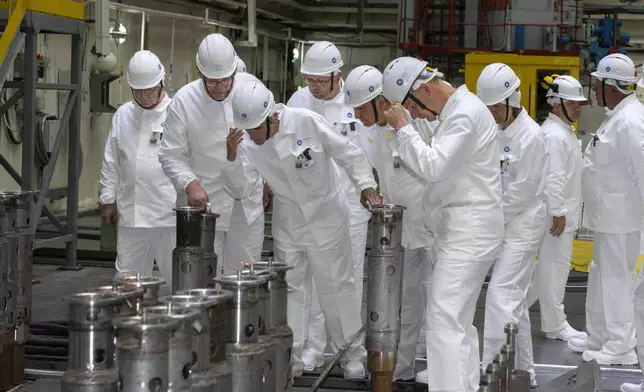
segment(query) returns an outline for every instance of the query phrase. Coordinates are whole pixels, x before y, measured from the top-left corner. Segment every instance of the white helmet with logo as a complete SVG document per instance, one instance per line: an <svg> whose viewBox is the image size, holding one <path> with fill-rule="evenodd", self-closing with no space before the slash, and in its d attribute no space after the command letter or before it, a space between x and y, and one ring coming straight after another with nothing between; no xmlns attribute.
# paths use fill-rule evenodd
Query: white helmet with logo
<svg viewBox="0 0 644 392"><path fill-rule="evenodd" d="M236 71L239 73L245 73L247 72L245 63L244 62L239 56L236 56L237 66Z"/></svg>
<svg viewBox="0 0 644 392"><path fill-rule="evenodd" d="M494 63L485 67L478 78L476 86L476 95L486 106L490 106L504 102L507 98L509 106L516 107L520 107L520 95L516 93L520 83L520 81L516 74L508 65L500 63Z"/></svg>
<svg viewBox="0 0 644 392"><path fill-rule="evenodd" d="M615 54L611 54L601 59L597 66L597 70L591 73L592 76L600 79L615 80L627 83L635 83L637 79L635 66L633 62L629 57L622 54L617 53Z"/></svg>
<svg viewBox="0 0 644 392"><path fill-rule="evenodd" d="M583 102L587 101L587 99L584 95L581 83L573 77L568 75L553 75L544 78L542 85L544 87L549 87L546 95L548 104L552 105L557 104L564 100Z"/></svg>
<svg viewBox="0 0 644 392"><path fill-rule="evenodd" d="M426 82L430 81L435 77L441 77L444 75L436 69L429 68L427 62L411 57L400 57L389 63L383 74L383 94L387 100L393 103L402 103L408 94L419 87L419 82Z"/></svg>
<svg viewBox="0 0 644 392"><path fill-rule="evenodd" d="M127 70L127 81L131 88L135 90L142 90L156 87L163 82L165 75L165 70L158 57L148 50L142 50L135 53L129 62Z"/></svg>
<svg viewBox="0 0 644 392"><path fill-rule="evenodd" d="M302 62L301 69L301 73L305 75L322 76L327 76L339 69L344 65L339 51L333 43L326 41L320 41L311 46L307 51Z"/></svg>
<svg viewBox="0 0 644 392"><path fill-rule="evenodd" d="M344 84L345 96L344 102L347 107L355 108L369 102L373 99L382 94L382 73L372 66L363 65L352 70L347 77Z"/></svg>
<svg viewBox="0 0 644 392"><path fill-rule="evenodd" d="M242 129L254 129L261 125L274 111L274 97L271 91L267 88L259 81L243 83L234 94L232 101L233 117L235 127Z"/></svg>
<svg viewBox="0 0 644 392"><path fill-rule="evenodd" d="M227 38L220 34L210 34L200 43L196 59L197 67L203 76L210 79L221 79L229 77L234 74L237 69L237 57L233 45Z"/></svg>

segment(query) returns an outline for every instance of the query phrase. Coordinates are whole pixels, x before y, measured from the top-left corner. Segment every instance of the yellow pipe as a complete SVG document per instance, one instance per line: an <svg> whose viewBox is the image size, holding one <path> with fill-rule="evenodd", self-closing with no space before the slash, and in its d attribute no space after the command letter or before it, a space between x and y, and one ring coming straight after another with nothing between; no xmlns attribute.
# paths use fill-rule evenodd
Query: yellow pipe
<svg viewBox="0 0 644 392"><path fill-rule="evenodd" d="M7 25L0 38L0 61L4 61L5 57L12 42L19 30L23 19L25 14L24 0L17 0L15 3L15 7L12 13L10 9L10 14L9 19Z"/></svg>

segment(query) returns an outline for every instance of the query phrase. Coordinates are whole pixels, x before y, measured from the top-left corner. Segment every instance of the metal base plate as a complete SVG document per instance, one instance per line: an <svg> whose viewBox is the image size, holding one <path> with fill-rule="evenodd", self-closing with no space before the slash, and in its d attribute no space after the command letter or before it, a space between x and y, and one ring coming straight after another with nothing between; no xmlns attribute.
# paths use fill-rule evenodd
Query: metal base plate
<svg viewBox="0 0 644 392"><path fill-rule="evenodd" d="M320 389L363 391L370 391L370 382L368 374L366 379L345 379L343 376L343 369L339 366L335 366L325 381L321 384ZM393 384L392 392L423 392L428 390L427 385L423 384L419 384L413 381L398 381ZM305 372L302 376L294 378L294 387L299 388L311 388L320 375L320 372Z"/></svg>

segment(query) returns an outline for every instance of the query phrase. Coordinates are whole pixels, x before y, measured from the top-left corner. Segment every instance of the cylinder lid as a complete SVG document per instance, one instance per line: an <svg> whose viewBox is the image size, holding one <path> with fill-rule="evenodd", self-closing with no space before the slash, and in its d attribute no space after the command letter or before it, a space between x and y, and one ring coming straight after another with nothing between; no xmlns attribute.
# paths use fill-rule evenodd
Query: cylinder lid
<svg viewBox="0 0 644 392"><path fill-rule="evenodd" d="M259 278L262 282L262 284L268 283L270 281L277 279L277 273L273 270L258 268L255 267L254 269L248 269L243 271L242 274L245 276L253 276Z"/></svg>
<svg viewBox="0 0 644 392"><path fill-rule="evenodd" d="M374 213L391 214L401 212L407 208L404 206L397 205L391 204L378 204L380 205L375 205L370 208L370 212Z"/></svg>
<svg viewBox="0 0 644 392"><path fill-rule="evenodd" d="M175 319L187 321L194 320L199 316L199 312L193 309L187 307L181 306L175 306L171 302L165 305L151 306L143 308L143 314L147 316L166 316Z"/></svg>
<svg viewBox="0 0 644 392"><path fill-rule="evenodd" d="M17 197L17 195L13 192L2 191L1 193L0 191L0 203L7 203L16 199Z"/></svg>
<svg viewBox="0 0 644 392"><path fill-rule="evenodd" d="M137 287L145 288L159 286L166 284L166 280L160 277L148 276L132 275L115 279L118 283L125 284L133 285Z"/></svg>
<svg viewBox="0 0 644 392"><path fill-rule="evenodd" d="M214 278L214 281L225 287L256 287L266 282L266 280L254 275L247 275L243 274L243 270L239 269L236 275L230 275L219 277Z"/></svg>
<svg viewBox="0 0 644 392"><path fill-rule="evenodd" d="M204 208L200 207L188 206L180 206L182 207L177 207L173 209L173 210L177 212L190 213L200 213L204 211Z"/></svg>
<svg viewBox="0 0 644 392"><path fill-rule="evenodd" d="M184 290L177 292L175 295L162 297L158 300L162 303L166 304L171 302L175 306L183 306L191 308L196 307L203 307L208 308L228 302L233 296L232 292L226 290L216 289L207 289L196 289Z"/></svg>
<svg viewBox="0 0 644 392"><path fill-rule="evenodd" d="M204 211L202 214L205 220L206 219L211 219L215 218L215 219L220 217L220 214L208 211Z"/></svg>
<svg viewBox="0 0 644 392"><path fill-rule="evenodd" d="M113 323L116 328L126 329L138 332L143 332L165 330L170 330L178 328L181 322L181 320L164 315L145 314L142 316L138 316L118 317L113 319Z"/></svg>
<svg viewBox="0 0 644 392"><path fill-rule="evenodd" d="M115 305L126 301L128 298L117 291L96 291L92 292L85 292L72 294L64 297L63 300L71 304L96 306L107 305Z"/></svg>
<svg viewBox="0 0 644 392"><path fill-rule="evenodd" d="M266 261L254 262L255 268L267 269L270 269L277 272L284 272L293 269L293 266L283 262L278 262L274 261L270 260L272 261Z"/></svg>
<svg viewBox="0 0 644 392"><path fill-rule="evenodd" d="M89 290L91 292L115 292L126 298L132 298L143 295L144 289L131 284L124 284L126 283L119 284L115 283L111 285L102 286Z"/></svg>

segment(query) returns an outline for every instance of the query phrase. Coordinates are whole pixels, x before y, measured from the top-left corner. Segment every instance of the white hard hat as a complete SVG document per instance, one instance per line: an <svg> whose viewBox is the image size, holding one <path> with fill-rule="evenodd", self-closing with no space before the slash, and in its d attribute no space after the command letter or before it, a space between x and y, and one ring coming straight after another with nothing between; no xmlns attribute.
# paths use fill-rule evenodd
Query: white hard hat
<svg viewBox="0 0 644 392"><path fill-rule="evenodd" d="M232 102L234 126L241 129L254 129L261 125L274 111L274 97L271 91L267 88L259 81L243 83L234 94Z"/></svg>
<svg viewBox="0 0 644 392"><path fill-rule="evenodd" d="M611 54L601 59L597 66L597 70L591 73L591 76L601 79L606 79L606 84L613 84L609 81L619 81L627 84L634 83L637 81L636 71L634 63L629 57L622 54L617 53L615 54Z"/></svg>
<svg viewBox="0 0 644 392"><path fill-rule="evenodd" d="M387 100L393 103L402 103L409 93L418 88L417 82L428 82L437 76L441 78L443 74L436 69L429 68L427 62L411 57L400 57L389 63L383 74L383 94Z"/></svg>
<svg viewBox="0 0 644 392"><path fill-rule="evenodd" d="M244 62L239 56L236 56L237 66L236 70L240 73L244 73L247 72L245 63Z"/></svg>
<svg viewBox="0 0 644 392"><path fill-rule="evenodd" d="M322 76L326 76L339 69L344 65L339 51L333 43L326 41L320 41L311 46L307 51L302 62L300 73L307 75Z"/></svg>
<svg viewBox="0 0 644 392"><path fill-rule="evenodd" d="M148 50L142 50L135 53L129 62L127 70L127 81L131 88L137 90L142 90L156 87L164 80L165 74L165 70L158 57Z"/></svg>
<svg viewBox="0 0 644 392"><path fill-rule="evenodd" d="M548 90L546 95L548 103L552 105L561 103L561 100L566 100L582 102L588 101L584 95L581 83L573 77L568 75L554 75L544 78L542 85L545 87L548 86Z"/></svg>
<svg viewBox="0 0 644 392"><path fill-rule="evenodd" d="M636 96L640 103L644 104L644 81L643 79L639 79L636 86Z"/></svg>
<svg viewBox="0 0 644 392"><path fill-rule="evenodd" d="M210 79L220 79L230 77L237 69L237 57L233 45L227 38L220 34L210 34L200 43L196 59L196 63L197 67L203 76Z"/></svg>
<svg viewBox="0 0 644 392"><path fill-rule="evenodd" d="M520 81L516 74L508 65L500 63L494 63L485 67L478 78L476 86L476 96L487 106L491 106L502 102L514 95L514 98L518 96L516 93L520 83ZM509 106L520 107L520 102L513 102L517 99L513 99L512 102L508 102Z"/></svg>
<svg viewBox="0 0 644 392"><path fill-rule="evenodd" d="M345 97L344 104L349 107L354 108L362 105L382 94L382 73L372 66L363 65L352 70L347 77L344 83Z"/></svg>

